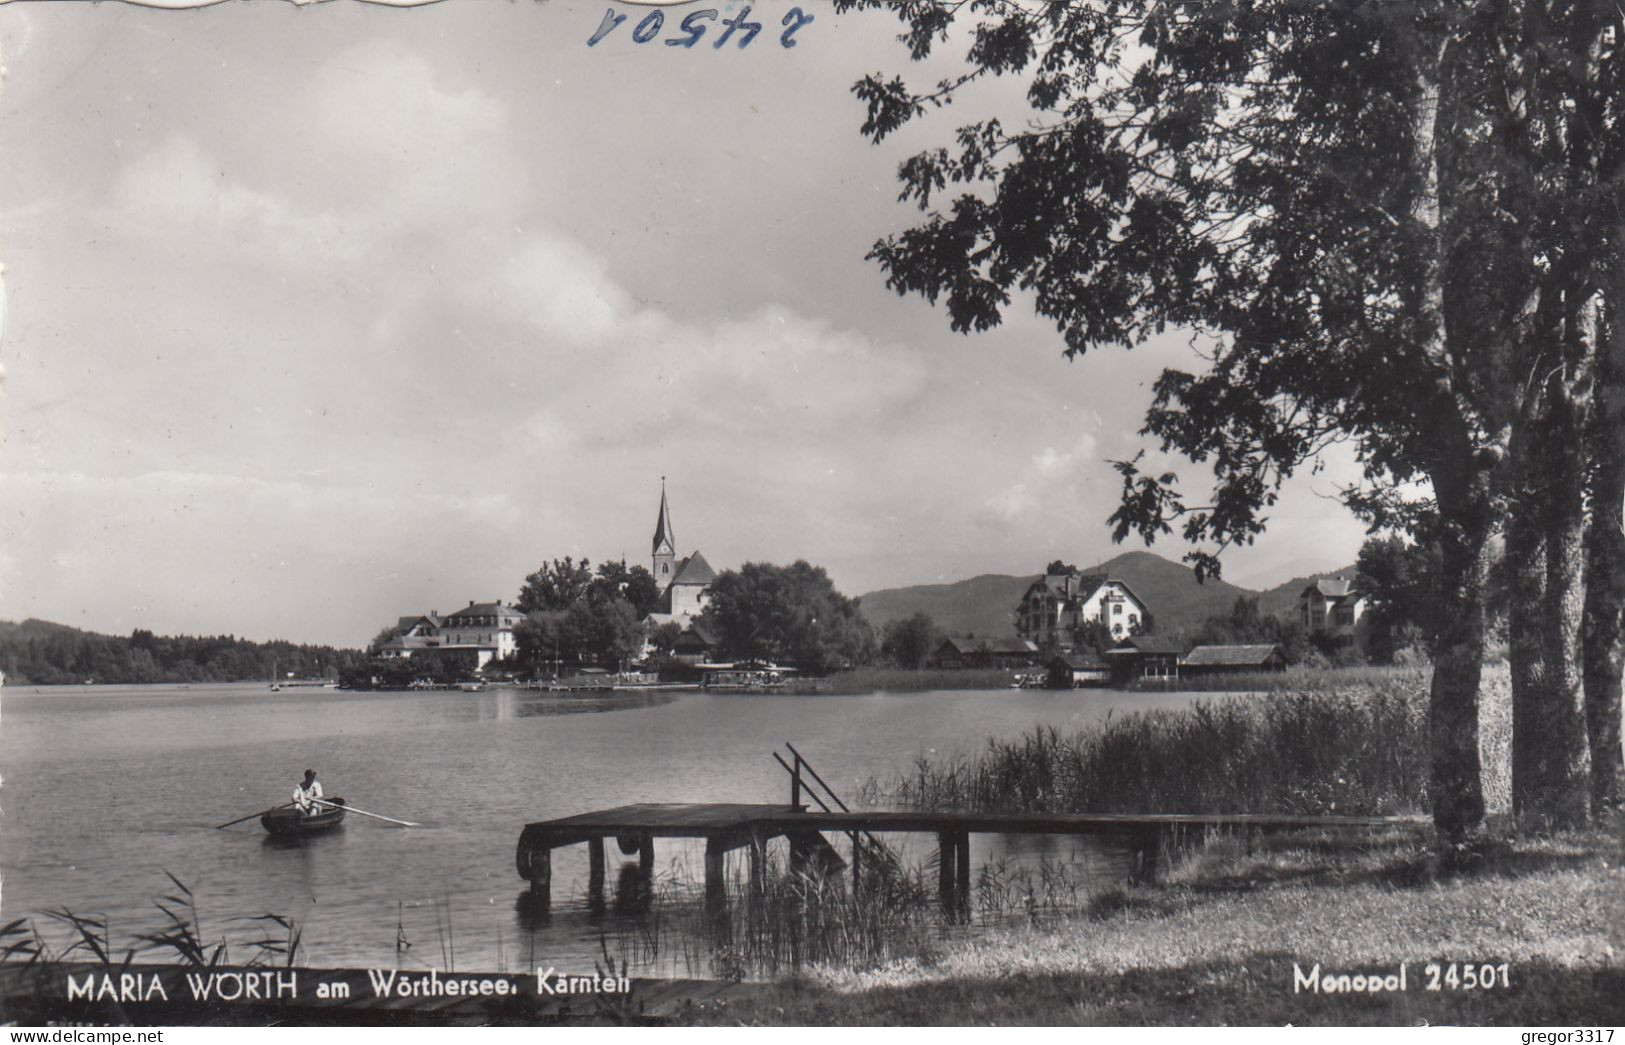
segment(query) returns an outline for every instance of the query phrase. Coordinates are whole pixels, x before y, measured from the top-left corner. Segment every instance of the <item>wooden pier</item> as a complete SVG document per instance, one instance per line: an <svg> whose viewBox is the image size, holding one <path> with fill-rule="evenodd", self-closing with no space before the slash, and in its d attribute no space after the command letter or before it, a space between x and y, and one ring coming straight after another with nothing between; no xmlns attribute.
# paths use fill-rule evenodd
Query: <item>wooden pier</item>
<svg viewBox="0 0 1625 1045"><path fill-rule="evenodd" d="M1154 881L1159 861L1171 847L1196 841L1209 832L1243 832L1249 839L1261 834L1312 829L1379 829L1422 826L1426 820L1413 817L1347 816L1022 813L814 810L798 805L689 803L629 805L528 824L522 831L516 853L516 868L541 903L549 901L553 849L583 843L589 847L589 896L600 897L605 876L606 840L612 840L624 855L637 855L643 875L652 876L656 838L704 839L705 843L705 887L708 900L724 896L723 862L726 852L747 849L752 883L760 882L767 844L780 836L790 841L790 870L803 872L816 860L826 869L845 862L824 836L826 832L846 833L852 840L850 865L856 881L860 861L877 850L862 841L878 833L926 833L938 836L940 896L946 909L963 909L971 895L970 834L1093 836L1124 840L1133 854L1133 880Z"/></svg>

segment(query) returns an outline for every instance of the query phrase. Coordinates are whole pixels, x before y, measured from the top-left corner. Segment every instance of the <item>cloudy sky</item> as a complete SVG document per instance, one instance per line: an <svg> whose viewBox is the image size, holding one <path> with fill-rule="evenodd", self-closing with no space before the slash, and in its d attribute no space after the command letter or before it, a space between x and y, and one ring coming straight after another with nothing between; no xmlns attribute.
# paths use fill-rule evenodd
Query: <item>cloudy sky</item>
<svg viewBox="0 0 1625 1045"><path fill-rule="evenodd" d="M0 251L5 283L0 464L0 619L38 617L118 634L134 627L360 645L396 615L515 595L525 573L554 555L646 561L662 476L667 476L679 551L702 550L716 567L804 558L826 567L844 592L1035 570L1054 557L1090 563L1115 554L1105 522L1118 488L1107 461L1128 456L1157 371L1187 362L1186 338L1065 362L1056 333L1023 306L990 335L952 335L940 310L887 292L865 249L915 216L896 201L896 163L975 111L1011 100L1002 86L876 148L858 136L863 110L848 89L861 73L908 66L890 18L838 18L822 5L789 50L765 33L744 50L634 44L630 21L589 49L607 4L548 1L390 8L358 3L225 5L183 12L102 3L0 6ZM1259 587L1352 561L1362 530L1329 499L1343 468L1295 484L1262 543L1227 559L1226 579ZM774 28L791 5L773 0L754 7Z"/></svg>

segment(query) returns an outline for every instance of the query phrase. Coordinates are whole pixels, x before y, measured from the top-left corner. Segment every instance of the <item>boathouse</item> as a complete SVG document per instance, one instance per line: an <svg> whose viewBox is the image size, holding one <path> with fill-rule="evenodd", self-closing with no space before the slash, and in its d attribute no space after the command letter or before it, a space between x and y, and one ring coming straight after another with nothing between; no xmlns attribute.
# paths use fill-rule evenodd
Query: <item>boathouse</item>
<svg viewBox="0 0 1625 1045"><path fill-rule="evenodd" d="M1053 689L1064 689L1104 685L1110 680L1110 667L1106 661L1091 650L1082 649L1054 656L1048 663L1047 686Z"/></svg>
<svg viewBox="0 0 1625 1045"><path fill-rule="evenodd" d="M1180 661L1181 676L1192 677L1232 674L1246 674L1284 671L1287 665L1285 657L1277 644L1256 644L1252 645L1209 645L1196 647Z"/></svg>
<svg viewBox="0 0 1625 1045"><path fill-rule="evenodd" d="M1105 652L1105 656L1110 666L1112 683L1120 687L1138 681L1175 682L1179 679L1182 644L1165 637L1140 635L1124 639Z"/></svg>

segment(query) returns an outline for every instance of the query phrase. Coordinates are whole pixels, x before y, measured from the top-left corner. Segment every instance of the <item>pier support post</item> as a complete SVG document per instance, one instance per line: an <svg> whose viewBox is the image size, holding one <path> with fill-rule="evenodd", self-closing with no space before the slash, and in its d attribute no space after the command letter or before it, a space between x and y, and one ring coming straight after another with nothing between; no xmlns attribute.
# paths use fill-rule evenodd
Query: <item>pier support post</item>
<svg viewBox="0 0 1625 1045"><path fill-rule="evenodd" d="M1130 880L1131 884L1142 885L1150 885L1155 883L1158 875L1158 867L1162 845L1162 830L1154 825L1140 830L1134 839Z"/></svg>
<svg viewBox="0 0 1625 1045"><path fill-rule="evenodd" d="M533 851L529 857L529 876L530 891L535 903L545 909L550 903L551 867L551 849L540 848Z"/></svg>
<svg viewBox="0 0 1625 1045"><path fill-rule="evenodd" d="M957 905L955 898L957 883L956 867L957 849L956 840L951 832L938 832L939 879L939 900L945 914L952 914Z"/></svg>
<svg viewBox="0 0 1625 1045"><path fill-rule="evenodd" d="M588 840L589 876L588 893L589 907L595 910L601 910L604 906L604 895L606 863L604 839L600 836Z"/></svg>
<svg viewBox="0 0 1625 1045"><path fill-rule="evenodd" d="M969 832L956 832L954 840L955 856L955 873L956 879L955 896L957 912L961 918L968 920L970 908L970 874L971 866L969 848Z"/></svg>
<svg viewBox="0 0 1625 1045"><path fill-rule="evenodd" d="M639 841L639 862L640 878L645 889L652 889L652 882L655 862L654 857L654 843L652 834L643 834Z"/></svg>

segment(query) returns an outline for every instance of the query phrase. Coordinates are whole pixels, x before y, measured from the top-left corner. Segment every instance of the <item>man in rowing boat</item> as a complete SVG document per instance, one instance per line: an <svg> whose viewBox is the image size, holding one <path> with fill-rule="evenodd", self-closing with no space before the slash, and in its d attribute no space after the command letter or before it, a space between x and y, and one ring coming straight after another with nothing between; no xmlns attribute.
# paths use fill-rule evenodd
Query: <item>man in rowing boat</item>
<svg viewBox="0 0 1625 1045"><path fill-rule="evenodd" d="M294 789L292 802L307 816L319 814L324 809L318 800L322 799L323 792L315 771L308 768L305 772L303 782Z"/></svg>

